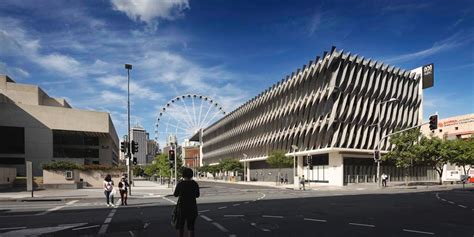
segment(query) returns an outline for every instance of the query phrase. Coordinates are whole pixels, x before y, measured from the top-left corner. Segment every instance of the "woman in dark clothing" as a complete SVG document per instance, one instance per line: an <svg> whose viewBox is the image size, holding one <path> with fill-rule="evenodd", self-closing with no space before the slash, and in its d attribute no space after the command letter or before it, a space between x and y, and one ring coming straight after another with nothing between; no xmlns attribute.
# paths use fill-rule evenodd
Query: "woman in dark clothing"
<svg viewBox="0 0 474 237"><path fill-rule="evenodd" d="M177 202L179 206L177 215L178 219L176 226L176 228L179 232L179 236L183 237L184 233L184 227L185 221L187 226L189 237L194 237L194 227L195 221L198 215L196 200L200 195L199 187L197 183L192 179L193 175L193 171L188 168L184 168L182 174L183 172L183 180L177 184L174 194L175 197L179 197Z"/></svg>

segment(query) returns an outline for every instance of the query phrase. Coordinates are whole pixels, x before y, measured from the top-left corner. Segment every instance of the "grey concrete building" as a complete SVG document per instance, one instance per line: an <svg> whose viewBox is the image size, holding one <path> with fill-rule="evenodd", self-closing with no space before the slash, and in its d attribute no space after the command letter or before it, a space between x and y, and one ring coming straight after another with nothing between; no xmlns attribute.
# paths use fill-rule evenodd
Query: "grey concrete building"
<svg viewBox="0 0 474 237"><path fill-rule="evenodd" d="M235 158L246 164L247 179L275 181L276 170L269 167L265 161L271 151L284 150L290 158L296 156L296 175L303 175L315 182L332 185L341 185L354 181L355 175L360 182L371 182L375 177L375 167L373 159L373 152L381 136L399 129L416 125L422 122L422 95L423 89L420 68L410 71L352 54L332 49L329 54L325 53L284 78L202 131L202 164L215 164L224 159ZM382 170L397 176L399 171L387 164ZM381 142L381 151L386 151L392 146L387 139ZM422 168L423 178L432 179L431 173ZM292 179L294 170L290 168L283 171ZM312 158L312 171L307 165L308 156ZM377 130L376 123L380 123L381 130ZM292 149L292 144L299 149Z"/></svg>
<svg viewBox="0 0 474 237"><path fill-rule="evenodd" d="M119 158L118 137L111 119L109 113L75 109L70 106L66 100L58 98L53 98L48 95L38 86L17 83L7 76L3 75L0 79L0 165L16 167L20 176L25 174L25 161L33 161L34 175L42 176L41 164L53 161L64 160L72 161L83 164L96 164L117 165Z"/></svg>
<svg viewBox="0 0 474 237"><path fill-rule="evenodd" d="M137 158L137 163L140 165L146 165L147 163L147 146L148 136L146 130L142 127L138 125L134 126L136 127L131 128L131 136L132 140L138 143L138 152L133 154L134 155L132 156Z"/></svg>

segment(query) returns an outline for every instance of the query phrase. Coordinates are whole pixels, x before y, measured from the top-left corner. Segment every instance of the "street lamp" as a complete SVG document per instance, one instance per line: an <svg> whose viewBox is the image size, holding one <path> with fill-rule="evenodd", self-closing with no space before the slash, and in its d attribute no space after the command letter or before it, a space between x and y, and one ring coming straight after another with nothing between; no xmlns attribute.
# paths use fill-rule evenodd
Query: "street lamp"
<svg viewBox="0 0 474 237"><path fill-rule="evenodd" d="M131 145L130 138L131 138L130 133L130 70L132 69L132 65L130 64L125 64L125 68L127 71L128 84L127 91L127 105L128 125L128 140L127 159L128 159L127 166L127 172L130 183L132 183L132 179L130 166L131 158L131 150L130 143ZM128 188L129 192L130 197L131 195L131 187Z"/></svg>
<svg viewBox="0 0 474 237"><path fill-rule="evenodd" d="M297 147L299 146L293 145L291 145L291 147L293 150L293 178L294 184L298 181L295 179L296 175L296 156L295 154L296 150L300 149Z"/></svg>
<svg viewBox="0 0 474 237"><path fill-rule="evenodd" d="M247 173L246 160L248 156L247 154L243 153L244 161L244 182L248 181L247 180L246 177Z"/></svg>
<svg viewBox="0 0 474 237"><path fill-rule="evenodd" d="M378 107L380 108L378 111L377 131L377 141L376 148L374 151L374 159L377 163L377 173L376 177L378 186L379 188L381 183L380 180L380 165L381 161L380 150L380 142L381 122L381 105L385 103L389 103L394 102L399 100L395 98L390 98L389 100L383 101L378 103Z"/></svg>

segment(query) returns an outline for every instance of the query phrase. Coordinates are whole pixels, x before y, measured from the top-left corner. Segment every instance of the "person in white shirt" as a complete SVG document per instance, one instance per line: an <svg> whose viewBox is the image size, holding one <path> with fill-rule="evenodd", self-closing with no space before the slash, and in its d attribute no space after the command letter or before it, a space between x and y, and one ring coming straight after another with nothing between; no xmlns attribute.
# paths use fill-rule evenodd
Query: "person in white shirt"
<svg viewBox="0 0 474 237"><path fill-rule="evenodd" d="M387 187L387 183L388 175L387 176L384 172L381 176L382 181L382 185L383 187Z"/></svg>
<svg viewBox="0 0 474 237"><path fill-rule="evenodd" d="M110 174L108 174L105 178L103 183L104 193L106 197L107 206L109 207L114 206L114 196L112 192L114 191L114 184Z"/></svg>

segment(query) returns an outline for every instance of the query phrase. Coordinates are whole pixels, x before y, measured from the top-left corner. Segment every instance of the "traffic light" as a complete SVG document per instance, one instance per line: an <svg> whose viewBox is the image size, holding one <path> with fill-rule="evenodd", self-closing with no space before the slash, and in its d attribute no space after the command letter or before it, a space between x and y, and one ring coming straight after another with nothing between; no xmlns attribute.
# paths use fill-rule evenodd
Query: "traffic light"
<svg viewBox="0 0 474 237"><path fill-rule="evenodd" d="M126 153L127 149L126 144L127 146L127 142L123 141L121 143L121 152Z"/></svg>
<svg viewBox="0 0 474 237"><path fill-rule="evenodd" d="M438 115L431 115L429 118L429 126L430 130L436 130L438 127Z"/></svg>
<svg viewBox="0 0 474 237"><path fill-rule="evenodd" d="M380 160L380 151L376 150L374 153L374 160L376 161Z"/></svg>
<svg viewBox="0 0 474 237"><path fill-rule="evenodd" d="M132 140L131 145L131 150L133 154L138 153L138 142L136 142Z"/></svg>
<svg viewBox="0 0 474 237"><path fill-rule="evenodd" d="M137 158L135 157L133 157L133 162L132 160L133 165L137 165Z"/></svg>
<svg viewBox="0 0 474 237"><path fill-rule="evenodd" d="M174 161L170 161L169 163L169 167L171 170L174 166Z"/></svg>
<svg viewBox="0 0 474 237"><path fill-rule="evenodd" d="M168 153L169 157L168 155L169 161L170 161L174 162L175 158L175 150L169 150Z"/></svg>

